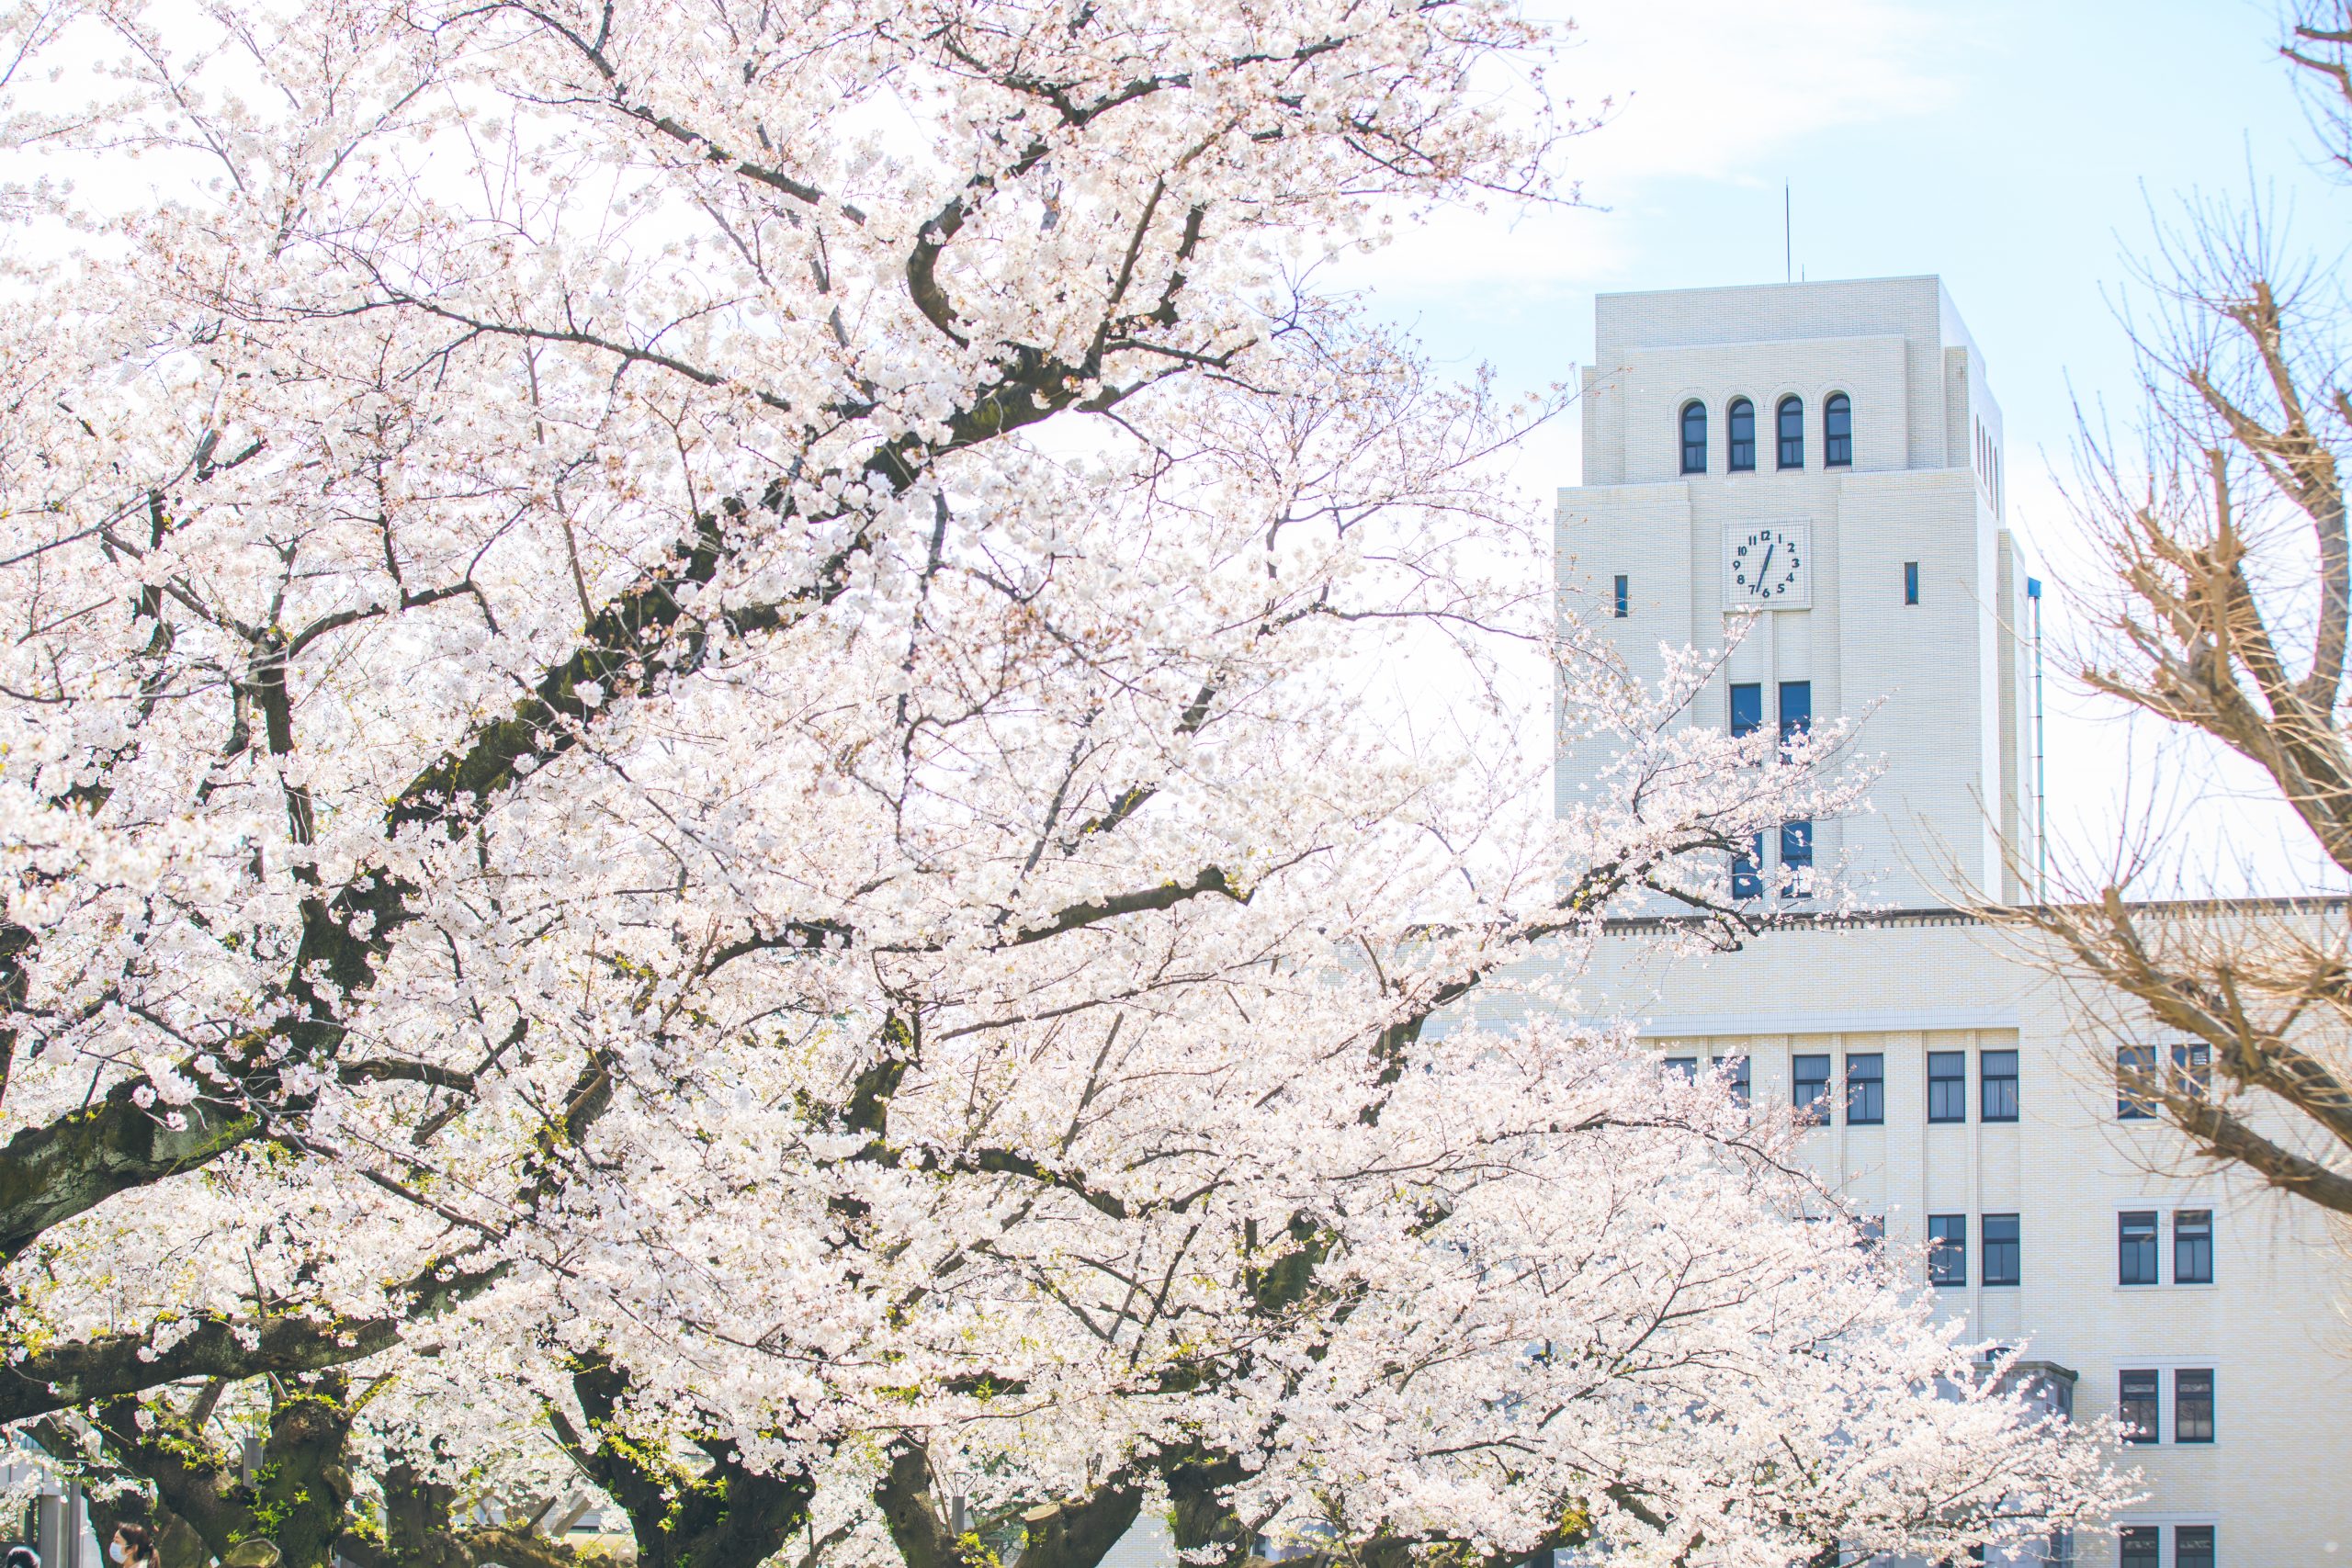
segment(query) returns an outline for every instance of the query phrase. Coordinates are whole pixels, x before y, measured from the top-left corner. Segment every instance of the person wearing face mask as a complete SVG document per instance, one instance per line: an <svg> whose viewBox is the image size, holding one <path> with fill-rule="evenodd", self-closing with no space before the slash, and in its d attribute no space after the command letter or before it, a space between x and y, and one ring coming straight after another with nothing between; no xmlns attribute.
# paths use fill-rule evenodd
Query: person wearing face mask
<svg viewBox="0 0 2352 1568"><path fill-rule="evenodd" d="M128 1523L117 1524L107 1553L111 1562L125 1568L161 1568L153 1532L144 1526Z"/></svg>

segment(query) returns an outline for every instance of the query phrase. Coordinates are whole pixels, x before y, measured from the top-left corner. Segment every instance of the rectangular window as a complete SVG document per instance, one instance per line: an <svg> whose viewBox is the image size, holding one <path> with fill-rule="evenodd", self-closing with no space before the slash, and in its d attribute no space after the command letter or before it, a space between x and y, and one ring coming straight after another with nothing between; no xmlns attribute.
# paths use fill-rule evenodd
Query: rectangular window
<svg viewBox="0 0 2352 1568"><path fill-rule="evenodd" d="M2154 1211L2142 1211L2119 1213L2119 1283L2125 1286L2152 1285L2159 1282L2157 1262L2157 1216Z"/></svg>
<svg viewBox="0 0 2352 1568"><path fill-rule="evenodd" d="M2211 1444L2215 1440L2214 1375L2211 1369L2182 1369L2175 1371L2175 1415L2173 1441L2177 1444Z"/></svg>
<svg viewBox="0 0 2352 1568"><path fill-rule="evenodd" d="M2021 1283L2021 1241L2019 1215L2010 1214L1985 1214L1981 1218L1982 1251L1982 1280L1985 1286L2016 1286Z"/></svg>
<svg viewBox="0 0 2352 1568"><path fill-rule="evenodd" d="M1883 1055L1874 1054L1849 1054L1846 1057L1847 1092L1847 1120L1849 1125L1881 1125L1884 1121L1883 1081Z"/></svg>
<svg viewBox="0 0 2352 1568"><path fill-rule="evenodd" d="M2162 1568L2160 1557L2160 1528L2153 1526L2125 1527L2119 1531L2120 1568Z"/></svg>
<svg viewBox="0 0 2352 1568"><path fill-rule="evenodd" d="M1782 824L1780 835L1781 862L1782 869L1781 891L1784 896L1802 897L1809 896L1814 888L1811 874L1814 863L1814 825L1810 819Z"/></svg>
<svg viewBox="0 0 2352 1568"><path fill-rule="evenodd" d="M1928 1216L1928 1282L1939 1286L1965 1286L1968 1276L1968 1247L1966 1216L1959 1214Z"/></svg>
<svg viewBox="0 0 2352 1568"><path fill-rule="evenodd" d="M2139 1445L2154 1444L2159 1442L2159 1375L2154 1370L2128 1370L2120 1372L2117 1416L2125 1443Z"/></svg>
<svg viewBox="0 0 2352 1568"><path fill-rule="evenodd" d="M1678 1076L1687 1082L1695 1080L1697 1058L1691 1056L1665 1057L1663 1066L1666 1072Z"/></svg>
<svg viewBox="0 0 2352 1568"><path fill-rule="evenodd" d="M1797 1111L1819 1113L1826 1121L1827 1109L1825 1103L1830 1075L1830 1057L1826 1055L1797 1055L1792 1057L1792 1105Z"/></svg>
<svg viewBox="0 0 2352 1568"><path fill-rule="evenodd" d="M2216 1568L2216 1528L2210 1525L2181 1525L2175 1528L2175 1568Z"/></svg>
<svg viewBox="0 0 2352 1568"><path fill-rule="evenodd" d="M1629 603L1629 580L1625 574L1617 574L1613 581L1614 618L1627 618Z"/></svg>
<svg viewBox="0 0 2352 1568"><path fill-rule="evenodd" d="M2152 1120L2156 1111L2151 1096L2157 1063L2156 1049L2153 1046L2125 1046L2117 1049L2118 1119L2123 1121Z"/></svg>
<svg viewBox="0 0 2352 1568"><path fill-rule="evenodd" d="M2174 1213L2174 1281L2177 1284L2206 1284L2213 1282L2213 1234L2211 1211L2178 1210Z"/></svg>
<svg viewBox="0 0 2352 1568"><path fill-rule="evenodd" d="M1730 687L1730 729L1735 739L1755 732L1762 727L1762 684L1754 682L1735 682Z"/></svg>
<svg viewBox="0 0 2352 1568"><path fill-rule="evenodd" d="M1781 746L1785 759L1795 741L1809 733L1812 716L1811 684L1809 681L1781 682L1779 689L1779 732Z"/></svg>
<svg viewBox="0 0 2352 1568"><path fill-rule="evenodd" d="M1916 561L1904 562L1904 602L1905 605L1915 606L1919 604L1919 563Z"/></svg>
<svg viewBox="0 0 2352 1568"><path fill-rule="evenodd" d="M1752 835L1747 854L1734 856L1731 873L1732 897L1736 900L1749 900L1761 898L1763 890L1761 869L1763 855L1763 834L1759 832Z"/></svg>
<svg viewBox="0 0 2352 1568"><path fill-rule="evenodd" d="M2018 1077L2018 1053L2014 1050L1986 1050L1980 1054L1981 1120L1986 1122L2016 1122L2019 1118Z"/></svg>
<svg viewBox="0 0 2352 1568"><path fill-rule="evenodd" d="M1966 1055L1962 1052L1929 1052L1928 1055L1928 1121L1932 1123L1954 1123L1966 1122Z"/></svg>
<svg viewBox="0 0 2352 1568"><path fill-rule="evenodd" d="M1856 1238L1858 1247L1866 1252L1875 1252L1884 1244L1885 1222L1882 1215L1862 1215L1858 1217Z"/></svg>
<svg viewBox="0 0 2352 1568"><path fill-rule="evenodd" d="M2173 1087L2176 1093L2199 1099L2205 1099L2210 1094L2211 1076L2211 1047L2201 1044L2177 1044L2172 1047Z"/></svg>
<svg viewBox="0 0 2352 1568"><path fill-rule="evenodd" d="M1735 1057L1714 1057L1713 1066L1726 1072L1730 1091L1736 1102L1746 1107L1750 1101L1751 1087L1749 1058L1744 1055Z"/></svg>

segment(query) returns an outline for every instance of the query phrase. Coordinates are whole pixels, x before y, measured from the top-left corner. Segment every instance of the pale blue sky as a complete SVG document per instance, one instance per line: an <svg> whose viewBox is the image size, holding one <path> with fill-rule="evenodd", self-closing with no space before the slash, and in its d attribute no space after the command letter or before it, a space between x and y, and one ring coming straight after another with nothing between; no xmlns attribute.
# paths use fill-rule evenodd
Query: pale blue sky
<svg viewBox="0 0 2352 1568"><path fill-rule="evenodd" d="M1984 353L2007 421L2014 518L2064 595L2069 528L2051 476L2069 470L2074 397L2129 420L2135 391L2128 345L2110 305L2151 234L2150 217L2187 192L2245 193L2252 177L2272 189L2302 241L2332 260L2352 238L2352 197L2325 177L2277 47L2280 8L2267 0L1600 0L1573 8L1582 40L1551 73L1555 91L1621 102L1610 124L1568 151L1589 209L1504 219L1452 215L1348 271L1381 315L1410 325L1442 360L1491 363L1512 389L1564 380L1590 352L1594 291L1773 281L1782 277L1781 181L1792 186L1794 262L1812 278L1939 273ZM2099 837L2128 787L2195 788L2196 880L2222 860L2253 859L2274 888L2316 880L2275 815L2246 802L2241 776L2126 737L2081 702L2054 698L2051 745L2052 828ZM1544 489L1577 478L1574 416L1532 443L1518 468L1525 483Z"/></svg>

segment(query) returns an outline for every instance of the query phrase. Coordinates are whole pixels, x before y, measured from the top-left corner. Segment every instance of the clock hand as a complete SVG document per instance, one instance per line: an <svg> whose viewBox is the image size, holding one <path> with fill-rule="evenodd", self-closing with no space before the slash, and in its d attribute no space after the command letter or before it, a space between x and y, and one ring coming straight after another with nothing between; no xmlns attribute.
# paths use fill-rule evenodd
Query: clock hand
<svg viewBox="0 0 2352 1568"><path fill-rule="evenodd" d="M1764 585L1771 558L1777 548L1777 540L1770 547L1758 570L1757 580L1757 590L1760 592Z"/></svg>

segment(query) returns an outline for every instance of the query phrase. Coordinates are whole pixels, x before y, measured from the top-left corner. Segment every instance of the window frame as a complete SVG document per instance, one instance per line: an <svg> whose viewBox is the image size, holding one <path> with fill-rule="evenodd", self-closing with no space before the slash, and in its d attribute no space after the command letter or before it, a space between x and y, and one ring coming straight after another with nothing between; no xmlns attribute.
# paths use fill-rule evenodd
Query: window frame
<svg viewBox="0 0 2352 1568"><path fill-rule="evenodd" d="M1727 473L1754 472L1757 468L1756 407L1752 400L1744 396L1737 396L1731 400L1726 408L1727 440ZM1740 434L1744 420L1747 432L1744 441Z"/></svg>
<svg viewBox="0 0 2352 1568"><path fill-rule="evenodd" d="M1927 1052L1927 1122L1932 1125L1966 1124L1969 1119L1967 1052L1963 1051ZM1957 1086L1951 1091L1958 1114L1943 1115L1938 1114L1939 1089L1948 1085ZM1939 1058L1946 1058L1958 1062L1958 1073L1939 1076L1936 1069Z"/></svg>
<svg viewBox="0 0 2352 1568"><path fill-rule="evenodd" d="M2117 1211L2117 1287L2133 1289L2161 1284L2161 1212L2157 1210ZM2144 1235L2138 1234L2144 1224Z"/></svg>
<svg viewBox="0 0 2352 1568"><path fill-rule="evenodd" d="M1679 1075L1687 1082L1696 1082L1698 1057L1693 1056L1669 1056L1662 1058L1661 1066L1664 1072Z"/></svg>
<svg viewBox="0 0 2352 1568"><path fill-rule="evenodd" d="M1763 726L1763 683L1759 682L1734 682L1729 684L1728 710L1730 733L1736 739L1759 731ZM1743 694L1752 698L1753 713L1743 721L1742 705Z"/></svg>
<svg viewBox="0 0 2352 1568"><path fill-rule="evenodd" d="M2158 1368L2119 1368L2116 1400L2116 1419L2123 1430L2119 1441L2125 1446L2161 1446L2162 1439L2163 1370ZM2147 1424L2140 1426L2134 1418L2143 1409Z"/></svg>
<svg viewBox="0 0 2352 1568"><path fill-rule="evenodd" d="M1848 1126L1879 1126L1884 1124L1884 1056L1883 1053L1848 1053L1844 1059L1846 1080L1845 1115ZM1870 1064L1867 1075L1858 1071L1858 1064Z"/></svg>
<svg viewBox="0 0 2352 1568"><path fill-rule="evenodd" d="M2118 1528L2119 1561L2122 1568L2162 1568L2161 1527L2150 1525L2125 1525ZM2133 1550L2144 1546L2144 1551Z"/></svg>
<svg viewBox="0 0 2352 1568"><path fill-rule="evenodd" d="M1802 471L1804 467L1804 400L1800 394L1787 393L1775 402L1776 471Z"/></svg>
<svg viewBox="0 0 2352 1568"><path fill-rule="evenodd" d="M2215 1524L2199 1522L2175 1524L2174 1529L2174 1568L2213 1568L2218 1562L2218 1528ZM2201 1531L2203 1539L2195 1556L2185 1555L2189 1549L2182 1539L2184 1532Z"/></svg>
<svg viewBox="0 0 2352 1568"><path fill-rule="evenodd" d="M1680 451L1680 473L1685 476L1706 474L1709 454L1708 412L1703 400L1693 398L1685 402L1679 412L1679 441ZM1694 415L1696 426L1695 439L1693 432Z"/></svg>
<svg viewBox="0 0 2352 1568"><path fill-rule="evenodd" d="M1904 575L1904 603L1905 606L1917 606L1920 602L1919 594L1920 583L1920 562L1914 560L1903 562Z"/></svg>
<svg viewBox="0 0 2352 1568"><path fill-rule="evenodd" d="M1734 854L1730 869L1731 897L1736 901L1751 901L1763 897L1764 834L1759 829L1750 837L1747 854Z"/></svg>
<svg viewBox="0 0 2352 1568"><path fill-rule="evenodd" d="M1613 618L1629 618L1629 574L1614 574L1612 587L1613 607Z"/></svg>
<svg viewBox="0 0 2352 1568"><path fill-rule="evenodd" d="M1792 1080L1792 1107L1798 1111L1819 1111L1821 1123L1826 1126L1832 1119L1828 1110L1828 1088L1833 1077L1833 1058L1828 1053L1798 1053L1791 1055ZM1820 1063L1820 1075L1817 1079L1805 1075L1804 1064ZM1804 1087L1808 1084L1816 1085L1816 1091L1810 1100L1804 1094Z"/></svg>
<svg viewBox="0 0 2352 1568"><path fill-rule="evenodd" d="M2120 1045L2116 1049L2117 1116L2118 1122L2152 1122L2156 1120L2156 1105L2153 1099L2132 1093L2128 1086L2129 1079L2135 1077L2151 1089L2154 1089L2159 1059L2158 1048L2152 1044Z"/></svg>
<svg viewBox="0 0 2352 1568"><path fill-rule="evenodd" d="M1824 433L1824 468L1851 467L1853 462L1851 396L1842 391L1833 391L1825 398L1823 405Z"/></svg>
<svg viewBox="0 0 2352 1568"><path fill-rule="evenodd" d="M2181 1446L2210 1447L2217 1442L2217 1405L2215 1368L2172 1368L2173 1399L2171 1443ZM2184 1379L2202 1379L2201 1407L2192 1415L2191 1395L2182 1383Z"/></svg>
<svg viewBox="0 0 2352 1568"><path fill-rule="evenodd" d="M2014 1288L2022 1286L2022 1237L2021 1216L2016 1213L1980 1214L1979 1219L1979 1269L1981 1284L1986 1287ZM1991 1231L1997 1221L2008 1233L1996 1240ZM1996 1272L1996 1258L2006 1261L2008 1267ZM1996 1246L2007 1249L2004 1254L1996 1254Z"/></svg>
<svg viewBox="0 0 2352 1568"><path fill-rule="evenodd" d="M1964 1288L1969 1282L1969 1216L1964 1213L1931 1214L1927 1217L1928 1283L1941 1288Z"/></svg>
<svg viewBox="0 0 2352 1568"><path fill-rule="evenodd" d="M2018 1122L2020 1119L2019 1054L2016 1048L1999 1049L1980 1049L1978 1062L1979 1095L1978 1115L1981 1122L1995 1124ZM1996 1111L1994 1101L1995 1084L2006 1084L2006 1111ZM2007 1057L2007 1072L1996 1074L1990 1066L1995 1057Z"/></svg>
<svg viewBox="0 0 2352 1568"><path fill-rule="evenodd" d="M2214 1210L2177 1207L2172 1212L2173 1246L2172 1250L2173 1282L2177 1285L2210 1285L2214 1282L2215 1264ZM2200 1247L2201 1268L2183 1273L2184 1247ZM2193 1232L2184 1236L2182 1221L2188 1216L2199 1216L2202 1222L2201 1234Z"/></svg>
<svg viewBox="0 0 2352 1568"><path fill-rule="evenodd" d="M1711 1066L1721 1072L1729 1063L1731 1069L1726 1079L1729 1089L1736 1101L1744 1108L1751 1103L1751 1058L1746 1052L1735 1056L1713 1056Z"/></svg>

